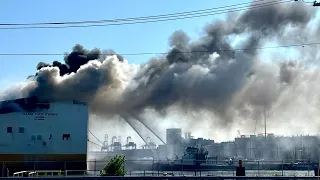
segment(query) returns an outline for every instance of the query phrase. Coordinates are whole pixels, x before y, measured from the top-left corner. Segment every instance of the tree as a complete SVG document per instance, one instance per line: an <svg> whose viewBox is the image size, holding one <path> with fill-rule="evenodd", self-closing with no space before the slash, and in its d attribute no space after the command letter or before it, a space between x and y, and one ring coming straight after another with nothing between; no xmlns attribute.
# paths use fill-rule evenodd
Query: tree
<svg viewBox="0 0 320 180"><path fill-rule="evenodd" d="M103 176L124 176L126 173L124 169L125 161L125 156L114 156L104 167L102 171L101 169L100 175Z"/></svg>

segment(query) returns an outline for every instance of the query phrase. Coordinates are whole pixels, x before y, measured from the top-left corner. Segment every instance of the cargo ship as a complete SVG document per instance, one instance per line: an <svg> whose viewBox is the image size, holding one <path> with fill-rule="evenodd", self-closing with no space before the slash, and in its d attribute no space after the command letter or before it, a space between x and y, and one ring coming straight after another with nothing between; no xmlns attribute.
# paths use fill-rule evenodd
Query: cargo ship
<svg viewBox="0 0 320 180"><path fill-rule="evenodd" d="M84 103L76 101L50 102L41 101L36 97L25 98L5 101L0 102L1 137L0 142L0 172L1 176L24 170L86 170L87 148L88 116L88 106Z"/></svg>
<svg viewBox="0 0 320 180"><path fill-rule="evenodd" d="M149 161L149 163L143 163L139 161L127 161L126 164L127 169L131 171L141 171L145 170L152 171L234 171L238 165L238 160L243 160L244 166L247 170L289 170L296 170L298 167L292 168L289 163L284 163L265 161L250 161L242 159L232 158L228 160L224 161L213 161L212 158L208 157L208 153L205 149L201 148L193 147L187 147L183 156L180 158L173 160L167 160L159 161L157 160L153 162ZM312 167L309 167L309 170L312 170Z"/></svg>
<svg viewBox="0 0 320 180"><path fill-rule="evenodd" d="M184 155L180 158L182 159L176 159L171 162L165 162L155 163L154 168L159 169L163 171L177 171L184 170L182 171L208 170L212 171L217 170L234 170L235 166L226 164L220 165L222 164L214 164L210 163L213 161L208 161L208 151L201 147L200 148L196 147L186 147Z"/></svg>

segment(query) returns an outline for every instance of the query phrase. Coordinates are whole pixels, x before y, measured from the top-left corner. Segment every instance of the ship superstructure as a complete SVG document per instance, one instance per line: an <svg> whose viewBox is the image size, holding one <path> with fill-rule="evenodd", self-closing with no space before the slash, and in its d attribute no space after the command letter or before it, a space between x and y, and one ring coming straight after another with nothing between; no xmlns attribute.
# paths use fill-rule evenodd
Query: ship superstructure
<svg viewBox="0 0 320 180"><path fill-rule="evenodd" d="M35 168L58 169L70 168L75 169L86 169L88 117L88 106L84 103L75 101L61 102L46 102L40 101L35 97L25 98L0 102L0 126L2 130L0 132L0 162L7 162L2 164L3 168L8 169L12 172L18 170L26 170L26 168ZM40 163L46 161L54 161L58 163Z"/></svg>
<svg viewBox="0 0 320 180"><path fill-rule="evenodd" d="M192 147L187 147L184 154L181 159L177 159L173 162L176 164L187 165L194 165L198 166L202 163L206 162L208 153L208 151L201 147L202 148Z"/></svg>

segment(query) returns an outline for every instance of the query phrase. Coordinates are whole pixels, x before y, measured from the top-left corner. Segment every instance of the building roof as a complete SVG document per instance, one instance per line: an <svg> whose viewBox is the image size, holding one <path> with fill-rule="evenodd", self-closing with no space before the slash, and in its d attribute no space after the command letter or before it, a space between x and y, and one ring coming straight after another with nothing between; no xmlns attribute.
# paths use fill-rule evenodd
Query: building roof
<svg viewBox="0 0 320 180"><path fill-rule="evenodd" d="M50 109L50 103L54 103L53 102L43 101L39 100L39 98L35 96L33 96L31 97L23 98L10 100L4 101L0 101L0 114L4 114L16 112L21 112L42 110L46 110ZM81 102L74 100L68 101L68 102L74 104L81 104L86 105L86 103Z"/></svg>

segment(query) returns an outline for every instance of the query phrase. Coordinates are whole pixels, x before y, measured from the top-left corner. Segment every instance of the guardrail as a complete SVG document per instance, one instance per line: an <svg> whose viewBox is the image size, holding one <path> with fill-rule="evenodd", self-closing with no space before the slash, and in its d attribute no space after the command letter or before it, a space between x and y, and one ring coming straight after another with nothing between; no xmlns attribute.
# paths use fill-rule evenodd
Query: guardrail
<svg viewBox="0 0 320 180"><path fill-rule="evenodd" d="M65 171L57 170L41 170L35 171L31 170L33 171L21 171L13 173L13 176L11 177L41 177L52 176L50 177L59 176L66 176Z"/></svg>
<svg viewBox="0 0 320 180"><path fill-rule="evenodd" d="M13 177L53 177L51 178L57 177L61 178L62 177L100 177L99 172L90 171L84 170L75 170L59 171L50 170L46 171L23 171L17 172L13 174ZM125 177L161 177L165 176L169 177L173 176L176 177L237 177L233 174L221 176L221 174L217 174L214 172L210 172L204 171L206 172L196 171L188 174L185 172L179 172L175 171L171 172L167 171L168 172L163 172L157 171L159 172L150 171L136 172L134 173L130 171L126 173ZM318 177L316 176L307 176L307 174L304 176L299 175L291 176L284 176L280 174L264 174L262 171L259 176L255 175L251 175L255 173L249 172L247 172L248 176L246 177L276 177L280 178L285 177L295 177L299 178L312 177Z"/></svg>
<svg viewBox="0 0 320 180"><path fill-rule="evenodd" d="M152 180L203 180L316 180L320 178L318 177L297 177L293 176L283 177L273 177L275 176L269 177L261 177L257 176L243 177L238 177L220 176L212 177L208 176L204 177L181 177L167 176L157 177L159 176L151 177L132 177L114 176L110 176L108 177L76 177L77 180ZM52 179L67 180L71 178L69 177L56 177L58 178L50 177L40 178L43 180L54 180ZM17 177L13 179L17 179L28 180L33 180L38 177ZM2 180L12 180L12 178L2 178Z"/></svg>
<svg viewBox="0 0 320 180"><path fill-rule="evenodd" d="M10 176L19 177L23 176L26 177L43 177L50 176L54 177L61 176L72 176L77 173L77 177L95 176L99 175L105 164L107 164L108 160L100 161L95 161L35 161L7 161L4 163L0 163L0 169L2 164L6 164L2 168L2 177L10 175ZM145 160L126 160L125 165L125 169L127 173L127 176L162 176L163 172L168 174L171 173L175 176L228 176L235 177L235 168L238 162L222 161L216 160L206 161L207 164L215 166L205 168L201 167L197 167L197 168L179 165L179 163L183 164L183 161L167 161ZM314 170L311 164L306 164L307 166L303 167L303 171L300 172L298 169L294 170L294 164L285 164L280 161L243 161L243 166L246 167L247 176L283 176L314 176ZM20 165L27 166L22 169L14 169ZM77 164L84 165L84 168L78 168ZM50 164L54 164L54 168L49 167ZM87 170L84 170L85 166L87 166ZM288 170L288 168L293 168L293 170ZM28 174L24 170L28 170ZM47 175L43 173L47 171ZM17 172L12 175L13 172ZM54 175L50 175L54 172ZM60 171L61 175L58 174Z"/></svg>

